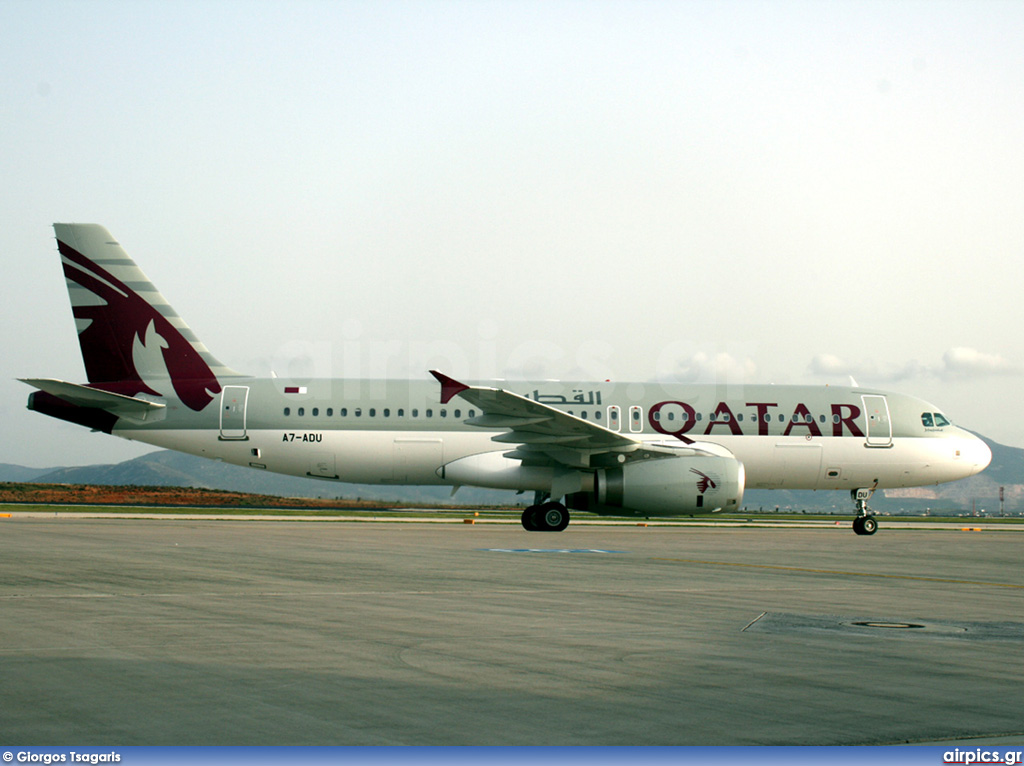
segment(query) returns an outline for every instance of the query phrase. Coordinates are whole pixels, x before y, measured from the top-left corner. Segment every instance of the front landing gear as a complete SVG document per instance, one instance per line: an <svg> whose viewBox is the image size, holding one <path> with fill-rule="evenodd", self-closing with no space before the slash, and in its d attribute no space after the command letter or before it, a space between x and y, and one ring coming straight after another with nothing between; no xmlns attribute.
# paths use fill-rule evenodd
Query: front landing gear
<svg viewBox="0 0 1024 766"><path fill-rule="evenodd" d="M560 532L567 528L570 520L569 510L560 502L539 502L539 497L537 504L527 507L524 511L521 518L523 527L528 531Z"/></svg>
<svg viewBox="0 0 1024 766"><path fill-rule="evenodd" d="M878 527L877 522L874 517L870 515L855 518L853 525L853 529L857 535L869 535L874 534Z"/></svg>
<svg viewBox="0 0 1024 766"><path fill-rule="evenodd" d="M862 488L851 491L851 496L855 503L855 507L857 515L853 522L853 530L858 535L872 535L877 531L878 525L876 520L867 504L867 502L873 494L875 488Z"/></svg>

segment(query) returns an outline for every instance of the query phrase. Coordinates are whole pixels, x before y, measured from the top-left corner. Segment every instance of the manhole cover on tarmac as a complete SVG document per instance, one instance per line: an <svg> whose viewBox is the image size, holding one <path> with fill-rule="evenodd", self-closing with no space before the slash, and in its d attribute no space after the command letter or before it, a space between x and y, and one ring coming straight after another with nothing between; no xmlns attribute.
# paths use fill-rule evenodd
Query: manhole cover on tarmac
<svg viewBox="0 0 1024 766"><path fill-rule="evenodd" d="M884 636L896 638L951 638L961 640L1006 641L1024 643L1024 623L1004 622L962 622L956 623L932 621L920 622L880 619L869 619L832 615L807 615L787 613L765 613L754 619L743 628L742 632L789 633L843 633L847 635L877 638Z"/></svg>

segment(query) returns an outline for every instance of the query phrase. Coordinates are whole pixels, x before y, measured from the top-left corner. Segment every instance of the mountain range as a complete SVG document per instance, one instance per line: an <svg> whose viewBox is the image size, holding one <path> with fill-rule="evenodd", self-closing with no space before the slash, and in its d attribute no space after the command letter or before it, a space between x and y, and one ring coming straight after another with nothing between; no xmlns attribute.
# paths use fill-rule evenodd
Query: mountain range
<svg viewBox="0 0 1024 766"><path fill-rule="evenodd" d="M157 451L121 463L75 467L35 468L0 463L0 481L51 484L81 484L191 487L290 497L310 497L376 500L401 504L455 503L464 505L527 504L532 501L532 492L517 496L514 492L463 487L452 497L450 487L421 487L339 484L254 470L171 451ZM999 513L999 487L1005 490L1005 511L1024 514L1024 450L998 444L982 437L992 450L993 458L989 468L977 476L943 485L877 492L871 502L872 508L881 513L921 512L927 509L966 512L983 509L990 513ZM833 511L846 514L852 512L852 503L846 491L746 490L743 506L751 510L796 510Z"/></svg>

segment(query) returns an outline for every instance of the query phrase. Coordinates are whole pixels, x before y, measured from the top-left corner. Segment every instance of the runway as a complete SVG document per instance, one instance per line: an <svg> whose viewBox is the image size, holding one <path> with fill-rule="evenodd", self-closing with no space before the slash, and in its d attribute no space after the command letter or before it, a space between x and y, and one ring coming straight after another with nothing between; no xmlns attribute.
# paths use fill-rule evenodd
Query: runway
<svg viewBox="0 0 1024 766"><path fill-rule="evenodd" d="M840 528L799 529L572 526L562 534L528 533L513 525L26 518L0 520L0 740L27 745L517 744L521 745L882 744L995 736L1024 742L1024 579L1021 532L883 529L871 538Z"/></svg>

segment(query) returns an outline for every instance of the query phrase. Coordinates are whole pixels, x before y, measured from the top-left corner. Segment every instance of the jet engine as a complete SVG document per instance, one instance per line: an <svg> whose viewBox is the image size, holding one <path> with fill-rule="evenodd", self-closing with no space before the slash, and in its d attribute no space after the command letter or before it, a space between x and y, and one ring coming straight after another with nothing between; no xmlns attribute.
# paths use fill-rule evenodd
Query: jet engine
<svg viewBox="0 0 1024 766"><path fill-rule="evenodd" d="M670 457L632 462L619 467L600 469L595 475L593 491L573 493L564 499L568 508L605 515L675 516L739 510L746 482L743 464L734 457L715 455L695 455L683 457Z"/></svg>

